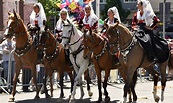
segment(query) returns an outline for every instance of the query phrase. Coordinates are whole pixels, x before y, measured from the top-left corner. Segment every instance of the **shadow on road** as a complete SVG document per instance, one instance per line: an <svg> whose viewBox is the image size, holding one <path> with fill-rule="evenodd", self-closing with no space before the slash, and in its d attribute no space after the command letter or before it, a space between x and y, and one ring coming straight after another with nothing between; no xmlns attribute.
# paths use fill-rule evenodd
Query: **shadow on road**
<svg viewBox="0 0 173 103"><path fill-rule="evenodd" d="M42 99L31 99L18 101L14 102L16 103L68 103L68 99L54 98L46 98L48 99L44 98L40 98ZM76 98L75 103L96 103L96 101L91 101L90 98L86 98L82 100L77 99ZM115 101L111 101L108 103L116 103L120 100L113 100Z"/></svg>

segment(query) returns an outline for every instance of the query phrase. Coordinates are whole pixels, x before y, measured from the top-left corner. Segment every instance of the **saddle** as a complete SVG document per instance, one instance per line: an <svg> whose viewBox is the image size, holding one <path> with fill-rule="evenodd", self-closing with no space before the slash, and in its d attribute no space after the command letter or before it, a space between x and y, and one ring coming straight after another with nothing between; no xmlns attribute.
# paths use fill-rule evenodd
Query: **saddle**
<svg viewBox="0 0 173 103"><path fill-rule="evenodd" d="M135 36L139 42L140 44L144 49L148 56L149 60L151 60L150 54L152 50L154 54L154 55L157 59L158 64L159 63L162 63L166 61L169 57L169 51L170 53L167 41L161 38L156 35L151 31L145 32L142 30L138 30L135 34Z"/></svg>

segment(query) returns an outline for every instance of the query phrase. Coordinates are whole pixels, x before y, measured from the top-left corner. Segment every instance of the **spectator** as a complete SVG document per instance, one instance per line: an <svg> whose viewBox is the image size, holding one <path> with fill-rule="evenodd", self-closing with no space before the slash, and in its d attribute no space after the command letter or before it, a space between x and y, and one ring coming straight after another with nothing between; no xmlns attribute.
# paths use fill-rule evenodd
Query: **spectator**
<svg viewBox="0 0 173 103"><path fill-rule="evenodd" d="M4 68L3 72L4 70L4 75L3 75L6 80L7 80L8 76L8 70L9 66L8 68L9 61L9 57L11 61L11 76L10 80L12 80L14 73L15 69L14 71L15 67L14 69L14 62L15 64L12 51L15 47L15 43L12 38L12 36L7 35L6 38L7 39L3 41L1 45L3 50L3 70Z"/></svg>

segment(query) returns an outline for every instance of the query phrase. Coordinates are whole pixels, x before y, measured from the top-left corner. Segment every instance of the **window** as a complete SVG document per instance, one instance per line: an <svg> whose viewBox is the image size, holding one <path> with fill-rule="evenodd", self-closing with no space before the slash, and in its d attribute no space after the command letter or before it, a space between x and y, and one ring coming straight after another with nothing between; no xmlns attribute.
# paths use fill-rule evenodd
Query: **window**
<svg viewBox="0 0 173 103"><path fill-rule="evenodd" d="M138 1L136 0L124 0L124 3L136 3Z"/></svg>
<svg viewBox="0 0 173 103"><path fill-rule="evenodd" d="M100 0L100 3L106 3L106 0Z"/></svg>

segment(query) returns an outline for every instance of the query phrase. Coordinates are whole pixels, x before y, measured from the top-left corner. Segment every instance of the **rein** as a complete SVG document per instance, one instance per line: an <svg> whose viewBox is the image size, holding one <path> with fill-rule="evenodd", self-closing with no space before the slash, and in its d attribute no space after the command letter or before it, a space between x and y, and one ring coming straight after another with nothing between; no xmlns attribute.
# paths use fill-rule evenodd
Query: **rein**
<svg viewBox="0 0 173 103"><path fill-rule="evenodd" d="M123 56L125 60L128 53L129 53L133 46L137 43L137 39L136 39L134 34L124 45L128 43L129 43L128 46L123 49L120 48L119 37L119 36L118 37L117 43L118 47L118 49ZM120 32L118 32L118 35L119 35L120 35ZM130 43L128 42L131 41Z"/></svg>
<svg viewBox="0 0 173 103"><path fill-rule="evenodd" d="M20 57L22 56L30 50L31 46L30 37L28 35L28 40L23 48L18 48L16 47L14 51L17 56Z"/></svg>

